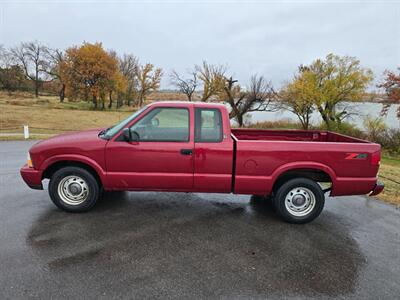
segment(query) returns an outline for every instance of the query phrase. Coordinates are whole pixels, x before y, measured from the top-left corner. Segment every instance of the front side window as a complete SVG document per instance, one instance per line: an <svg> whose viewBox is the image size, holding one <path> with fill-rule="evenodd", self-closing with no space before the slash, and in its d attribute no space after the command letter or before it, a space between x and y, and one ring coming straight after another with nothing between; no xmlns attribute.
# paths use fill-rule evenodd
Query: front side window
<svg viewBox="0 0 400 300"><path fill-rule="evenodd" d="M216 109L208 109L196 108L195 119L195 124L196 128L195 133L195 142L221 142L223 136L222 123L222 119L220 110Z"/></svg>
<svg viewBox="0 0 400 300"><path fill-rule="evenodd" d="M189 141L189 111L185 108L156 108L151 111L135 124L131 127L131 131L135 131L139 137L139 141L160 141L183 142Z"/></svg>
<svg viewBox="0 0 400 300"><path fill-rule="evenodd" d="M137 111L133 114L121 122L109 128L108 128L102 132L102 136L101 137L108 140L109 139L119 132L119 131L130 123L137 117L145 110L146 110L148 106L144 106L143 108Z"/></svg>

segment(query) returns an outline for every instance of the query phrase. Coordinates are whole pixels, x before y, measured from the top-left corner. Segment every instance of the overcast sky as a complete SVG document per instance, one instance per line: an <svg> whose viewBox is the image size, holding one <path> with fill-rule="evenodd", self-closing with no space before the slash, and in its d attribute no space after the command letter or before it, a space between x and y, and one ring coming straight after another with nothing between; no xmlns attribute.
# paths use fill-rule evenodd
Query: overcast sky
<svg viewBox="0 0 400 300"><path fill-rule="evenodd" d="M12 46L24 41L39 40L53 47L64 48L84 42L102 42L106 49L113 49L120 53L133 53L143 62L150 62L163 68L167 74L173 69L182 72L204 60L214 63L226 64L230 70L243 84L247 84L250 76L255 73L265 75L277 86L292 77L299 64L308 63L331 52L341 55L355 56L361 60L362 65L371 68L379 80L382 72L386 69L394 69L400 66L400 1L331 1L327 2L305 1L253 1L249 2L219 1L119 1L110 2L104 1L0 1L0 44ZM168 87L170 81L166 78L163 82L163 88Z"/></svg>

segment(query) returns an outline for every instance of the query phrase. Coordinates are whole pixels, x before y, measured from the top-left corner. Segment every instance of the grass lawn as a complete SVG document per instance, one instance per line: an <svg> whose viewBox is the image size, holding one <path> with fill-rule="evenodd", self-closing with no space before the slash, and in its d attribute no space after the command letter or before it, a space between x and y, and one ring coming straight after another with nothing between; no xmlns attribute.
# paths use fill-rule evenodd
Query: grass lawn
<svg viewBox="0 0 400 300"><path fill-rule="evenodd" d="M385 188L382 194L378 195L378 198L390 203L400 206L400 184L393 182L392 180L400 182L400 158L395 158L383 157L381 163L379 175L379 180L385 183Z"/></svg>
<svg viewBox="0 0 400 300"><path fill-rule="evenodd" d="M38 133L45 133L50 135L64 132L103 127L107 127L117 123L133 113L134 108L126 108L120 111L98 111L88 110L88 103L84 102L71 102L60 103L56 97L40 97L39 99L29 98L10 98L0 96L0 133L23 133L23 125L29 125L31 135ZM0 139L11 139L11 137L0 136Z"/></svg>

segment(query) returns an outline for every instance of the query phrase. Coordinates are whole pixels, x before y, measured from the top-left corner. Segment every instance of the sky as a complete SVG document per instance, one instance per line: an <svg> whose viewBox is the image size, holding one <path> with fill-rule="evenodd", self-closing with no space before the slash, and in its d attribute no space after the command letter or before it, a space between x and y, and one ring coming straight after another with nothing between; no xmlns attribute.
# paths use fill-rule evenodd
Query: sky
<svg viewBox="0 0 400 300"><path fill-rule="evenodd" d="M374 71L377 83L381 80L383 70L400 67L400 1L209 1L17 1L0 0L0 43L7 47L16 45L23 41L37 40L56 48L65 48L85 42L102 42L105 49L113 49L120 53L133 53L144 63L150 62L164 70L163 88L171 88L168 74L174 69L182 74L205 60L211 63L227 65L230 73L243 85L247 85L252 74L263 75L278 87L292 78L300 64L307 64L330 53L354 56L361 61L362 66L370 68Z"/></svg>

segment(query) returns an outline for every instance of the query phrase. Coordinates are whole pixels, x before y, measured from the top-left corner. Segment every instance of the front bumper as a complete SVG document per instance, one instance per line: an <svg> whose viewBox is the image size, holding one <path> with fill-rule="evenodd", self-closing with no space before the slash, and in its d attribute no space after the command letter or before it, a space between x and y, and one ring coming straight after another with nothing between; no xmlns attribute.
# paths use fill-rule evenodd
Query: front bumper
<svg viewBox="0 0 400 300"><path fill-rule="evenodd" d="M20 169L20 173L22 177L25 182L30 188L35 189L43 190L42 179L42 171L38 170L36 170L33 168L28 167L28 165L25 165Z"/></svg>
<svg viewBox="0 0 400 300"><path fill-rule="evenodd" d="M380 182L377 182L374 187L370 194L368 195L370 196L374 196L379 194L383 191L384 187L384 183Z"/></svg>

